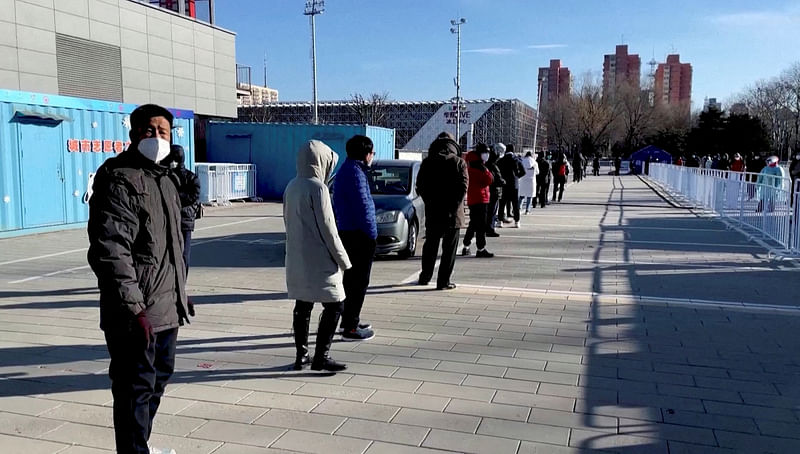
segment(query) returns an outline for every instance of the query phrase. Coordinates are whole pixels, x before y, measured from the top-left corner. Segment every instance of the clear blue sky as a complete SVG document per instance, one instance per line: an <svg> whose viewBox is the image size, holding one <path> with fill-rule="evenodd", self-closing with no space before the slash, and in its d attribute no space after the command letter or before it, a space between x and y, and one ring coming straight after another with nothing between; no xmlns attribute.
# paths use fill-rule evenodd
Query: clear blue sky
<svg viewBox="0 0 800 454"><path fill-rule="evenodd" d="M449 30L451 18L462 17L468 19L462 30L462 96L468 99L495 98L518 98L535 106L537 68L548 64L550 58L560 58L577 78L588 70L600 75L604 54L613 53L616 44L628 43L630 52L641 55L643 78L650 69L645 63L653 57L662 62L668 53L680 53L681 60L693 64L693 105L698 109L706 96L725 101L759 79L774 77L800 59L800 1L776 0L546 0L327 0L325 13L317 17L318 92L320 100L348 99L352 93L367 94L386 91L393 100L443 100L455 96L456 38ZM269 86L280 90L280 101L306 101L311 99L310 25L303 13L305 0L216 0L216 24L237 33L237 63L253 66L254 82L263 83L263 53L267 53Z"/></svg>

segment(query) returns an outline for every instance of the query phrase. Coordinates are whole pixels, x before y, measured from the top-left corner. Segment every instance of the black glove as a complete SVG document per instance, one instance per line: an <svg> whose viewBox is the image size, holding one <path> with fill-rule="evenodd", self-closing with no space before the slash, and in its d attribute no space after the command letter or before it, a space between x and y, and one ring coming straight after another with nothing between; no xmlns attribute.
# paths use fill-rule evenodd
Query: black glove
<svg viewBox="0 0 800 454"><path fill-rule="evenodd" d="M195 312L194 305L190 300L187 301L188 311L188 315L193 317L195 316Z"/></svg>
<svg viewBox="0 0 800 454"><path fill-rule="evenodd" d="M136 317L136 321L138 326L143 332L147 347L149 347L154 336L153 328L149 320L146 315L145 311L141 311Z"/></svg>

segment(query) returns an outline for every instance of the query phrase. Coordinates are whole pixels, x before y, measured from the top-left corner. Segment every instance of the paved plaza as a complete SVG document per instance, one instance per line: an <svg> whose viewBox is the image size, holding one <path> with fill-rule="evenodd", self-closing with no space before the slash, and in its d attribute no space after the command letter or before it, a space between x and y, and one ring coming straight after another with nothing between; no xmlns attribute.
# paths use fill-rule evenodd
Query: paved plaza
<svg viewBox="0 0 800 454"><path fill-rule="evenodd" d="M489 238L494 259L457 258L453 292L415 285L420 259L378 258L361 319L373 323L377 336L368 342L342 342L336 337L331 356L349 365L345 374L287 370L295 355L291 329L292 301L286 299L283 262L285 237L280 203L244 204L207 210L195 233L189 288L198 316L180 330L176 372L155 422L153 445L173 447L179 454L262 454L282 452L397 454L447 452L506 454L607 452L659 454L800 453L800 270L791 263L769 261L768 250L711 218L669 202L638 177L600 176L567 187L563 202L523 217L521 229L500 229L501 238ZM99 313L94 276L86 265L85 229L0 240L0 453L112 453L113 438L108 356L98 322Z"/></svg>

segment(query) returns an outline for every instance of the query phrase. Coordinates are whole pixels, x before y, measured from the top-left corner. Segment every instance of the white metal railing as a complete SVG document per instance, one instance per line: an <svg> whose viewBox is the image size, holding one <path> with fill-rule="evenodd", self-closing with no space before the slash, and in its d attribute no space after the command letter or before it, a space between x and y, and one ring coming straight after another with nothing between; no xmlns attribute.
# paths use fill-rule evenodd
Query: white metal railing
<svg viewBox="0 0 800 454"><path fill-rule="evenodd" d="M781 253L800 254L800 227L798 223L800 216L800 182L792 188L791 178L750 173L685 167L668 164L650 164L649 177L659 183L674 196L695 207L711 211L728 220L752 237L771 240L779 245Z"/></svg>
<svg viewBox="0 0 800 454"><path fill-rule="evenodd" d="M252 164L206 163L196 163L195 167L201 186L200 202L206 204L213 203L227 205L231 200L256 199L256 166Z"/></svg>

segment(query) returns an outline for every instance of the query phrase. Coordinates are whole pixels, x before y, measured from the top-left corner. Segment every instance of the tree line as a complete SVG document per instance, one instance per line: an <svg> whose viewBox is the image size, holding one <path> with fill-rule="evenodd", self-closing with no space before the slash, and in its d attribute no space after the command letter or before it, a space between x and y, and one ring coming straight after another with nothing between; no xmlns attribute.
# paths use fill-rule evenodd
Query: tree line
<svg viewBox="0 0 800 454"><path fill-rule="evenodd" d="M739 153L743 156L774 154L784 159L800 148L800 62L773 79L758 82L733 98L727 111L711 107L691 113L689 105L674 105L659 101L651 86L639 86L623 83L615 87L612 93L604 93L601 79L590 73L584 74L570 93L550 102L542 101L540 121L545 133L536 148L570 152L580 152L587 157L596 154L607 157L626 156L647 145L658 146L674 156L708 156Z"/></svg>

